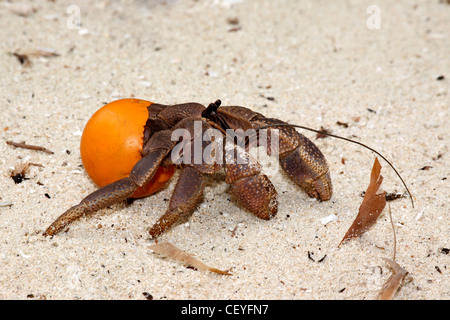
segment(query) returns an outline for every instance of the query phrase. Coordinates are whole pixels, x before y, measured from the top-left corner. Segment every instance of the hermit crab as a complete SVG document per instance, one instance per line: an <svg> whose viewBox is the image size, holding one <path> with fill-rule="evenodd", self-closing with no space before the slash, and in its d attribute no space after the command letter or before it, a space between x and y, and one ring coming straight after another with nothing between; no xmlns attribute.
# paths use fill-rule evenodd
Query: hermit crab
<svg viewBox="0 0 450 320"><path fill-rule="evenodd" d="M263 142L268 155L278 157L280 166L291 180L295 183L311 197L323 201L329 200L332 195L332 186L329 169L325 158L317 146L291 126L280 120L267 117L248 108L237 106L221 106L220 100L205 106L198 103L189 103L170 105L164 105L136 99L126 99L130 103L138 104L145 107L146 121L138 127L142 134L142 148L135 158L136 162L129 173L113 176L118 180L97 183L101 188L87 196L78 204L67 210L46 229L44 236L53 236L62 230L73 221L85 215L94 213L114 203L135 197L144 196L162 187L172 174L174 165L181 170L166 212L149 230L151 237L156 238L169 228L182 216L190 214L200 200L205 186L205 176L224 170L225 180L230 186L230 192L240 205L258 217L266 220L275 216L278 210L277 193L269 178L263 173L260 164L249 154L249 150ZM148 192L142 191L136 195L137 190L144 188L160 174L159 185ZM95 154L96 148L84 148L82 143L81 154ZM86 166L87 160L82 160L87 170L90 165ZM106 129L98 129L99 135Z"/></svg>

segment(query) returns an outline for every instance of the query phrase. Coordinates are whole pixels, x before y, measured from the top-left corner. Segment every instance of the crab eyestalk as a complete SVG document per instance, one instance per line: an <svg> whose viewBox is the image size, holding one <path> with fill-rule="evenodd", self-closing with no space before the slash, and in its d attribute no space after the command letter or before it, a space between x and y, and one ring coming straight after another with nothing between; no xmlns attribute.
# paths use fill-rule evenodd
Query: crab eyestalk
<svg viewBox="0 0 450 320"><path fill-rule="evenodd" d="M202 117L212 120L216 117L216 113L221 104L221 100L217 100L213 103L210 103L208 107L202 112Z"/></svg>

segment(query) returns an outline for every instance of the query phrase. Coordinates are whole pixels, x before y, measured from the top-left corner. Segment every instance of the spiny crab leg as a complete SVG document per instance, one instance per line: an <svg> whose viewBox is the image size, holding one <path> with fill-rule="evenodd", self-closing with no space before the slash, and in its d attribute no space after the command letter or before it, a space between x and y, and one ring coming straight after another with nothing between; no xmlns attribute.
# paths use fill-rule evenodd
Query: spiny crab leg
<svg viewBox="0 0 450 320"><path fill-rule="evenodd" d="M235 155L227 158L225 162L226 182L231 184L230 192L237 201L246 209L260 218L267 220L276 215L278 208L277 193L275 188L267 176L262 173L262 167L253 157L240 147L234 146L232 151ZM239 163L238 159L244 160L243 164ZM228 156L231 153L227 152Z"/></svg>
<svg viewBox="0 0 450 320"><path fill-rule="evenodd" d="M83 216L97 211L119 201L124 200L136 190L137 186L129 177L127 177L112 183L92 193L86 197L77 205L73 206L56 219L46 230L43 235L46 236L52 236L56 234L66 227L67 225Z"/></svg>
<svg viewBox="0 0 450 320"><path fill-rule="evenodd" d="M86 197L77 205L73 206L56 219L46 230L43 235L46 236L52 236L64 229L67 225L83 216L93 213L110 205L126 199L139 187L150 181L159 165L168 152L166 149L157 149L140 160L131 171L130 176L117 181L103 187L92 193Z"/></svg>
<svg viewBox="0 0 450 320"><path fill-rule="evenodd" d="M267 220L273 217L277 212L278 205L277 198L277 192L267 176L261 173L261 166L244 150L237 146L232 146L234 153L225 152L228 156L224 164L226 175L226 183L231 184L230 191L233 197L246 209L260 218ZM187 215L193 211L203 192L205 183L204 180L204 174L210 174L216 170L211 168L196 166L187 166L183 168L170 201L168 210L153 226L150 230L150 234L154 239L165 231L181 217ZM237 163L237 159L241 159L245 163Z"/></svg>
<svg viewBox="0 0 450 320"><path fill-rule="evenodd" d="M261 114L244 107L234 106L225 106L218 109L218 116L222 119L233 119L229 124L232 129L237 129L251 125L257 132L258 139L261 139L259 128L268 128L267 141L266 145L268 154L274 156L278 156L282 169L286 172L290 179L298 185L311 197L324 201L329 200L332 195L332 185L328 165L325 158L319 149L314 143L298 132L292 127L284 126L285 122L278 119L268 118ZM272 143L274 138L278 140L278 144ZM273 146L278 145L278 148Z"/></svg>
<svg viewBox="0 0 450 320"><path fill-rule="evenodd" d="M181 217L187 215L193 211L203 192L205 184L203 174L195 169L193 166L188 166L183 168L172 195L168 209L164 215L160 217L158 221L153 225L149 232L152 238L155 238L165 231Z"/></svg>

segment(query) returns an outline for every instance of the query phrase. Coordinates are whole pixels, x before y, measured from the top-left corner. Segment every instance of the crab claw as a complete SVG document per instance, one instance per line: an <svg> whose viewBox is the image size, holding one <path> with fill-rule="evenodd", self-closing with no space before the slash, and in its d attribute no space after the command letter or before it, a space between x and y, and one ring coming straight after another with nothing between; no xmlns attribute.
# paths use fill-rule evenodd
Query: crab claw
<svg viewBox="0 0 450 320"><path fill-rule="evenodd" d="M301 187L310 197L323 201L329 200L332 195L332 186L331 179L327 163L323 155L317 146L304 136L300 135L301 139L300 145L294 150L281 155L280 156L280 164L291 180Z"/></svg>

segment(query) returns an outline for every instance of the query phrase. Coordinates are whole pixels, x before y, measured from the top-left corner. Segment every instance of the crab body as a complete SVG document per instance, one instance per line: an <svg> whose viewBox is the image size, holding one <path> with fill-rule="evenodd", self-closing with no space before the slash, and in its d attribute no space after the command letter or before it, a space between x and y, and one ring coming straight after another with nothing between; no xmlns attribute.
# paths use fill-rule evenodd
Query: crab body
<svg viewBox="0 0 450 320"><path fill-rule="evenodd" d="M206 176L223 169L225 173L225 180L230 186L230 192L240 205L261 219L269 219L277 214L277 191L258 163L248 152L255 145L248 136L243 144L229 143L228 133L254 130L258 143L262 138L259 129L267 125L284 124L281 120L266 117L245 107L233 106L220 106L219 100L206 107L197 103L191 103L172 105L150 104L148 108L148 118L144 128L142 157L134 166L128 176L111 183L90 194L79 203L66 211L49 226L44 234L52 236L83 215L93 213L112 204L130 198L136 190L149 182L160 168L176 165L181 171L166 212L150 229L150 234L154 239L164 232L182 216L191 213L200 199L204 189ZM332 192L332 185L327 163L323 155L316 145L291 127L285 126L271 126L268 130L266 148L268 155L277 156L281 167L292 180L311 197L324 201L330 199ZM217 150L210 147L222 138L228 143L221 144L224 150ZM204 134L209 131L215 133L206 140Z"/></svg>

